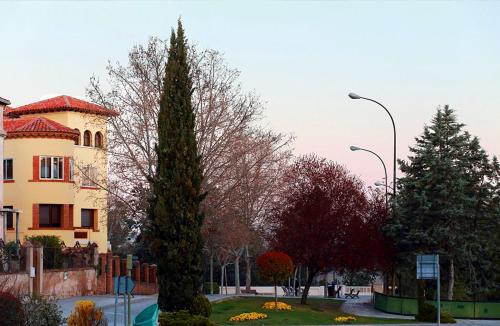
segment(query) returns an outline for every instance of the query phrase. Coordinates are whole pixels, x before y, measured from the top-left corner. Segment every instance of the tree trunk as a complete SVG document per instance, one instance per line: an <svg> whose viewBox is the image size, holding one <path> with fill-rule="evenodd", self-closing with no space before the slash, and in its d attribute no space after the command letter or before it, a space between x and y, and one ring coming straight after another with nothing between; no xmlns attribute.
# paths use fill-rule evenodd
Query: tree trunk
<svg viewBox="0 0 500 326"><path fill-rule="evenodd" d="M224 275L226 276L224 276L226 284L225 282L225 293L227 296L228 292L228 288L227 290L228 284L227 270L227 266L225 266L224 269Z"/></svg>
<svg viewBox="0 0 500 326"><path fill-rule="evenodd" d="M210 294L212 295L214 294L213 283L214 282L213 277L213 261L214 256L213 251L211 251L210 258Z"/></svg>
<svg viewBox="0 0 500 326"><path fill-rule="evenodd" d="M454 280L455 282L454 269L454 262L453 258L450 258L449 270L449 274L448 291L447 298L448 300L452 300L453 298Z"/></svg>
<svg viewBox="0 0 500 326"><path fill-rule="evenodd" d="M239 268L239 262L240 256L238 255L236 255L235 260L235 268L234 272L235 276L235 293L236 295L240 295L241 293L240 285Z"/></svg>
<svg viewBox="0 0 500 326"><path fill-rule="evenodd" d="M295 267L293 281L293 292L294 296L297 296L296 288L297 276L298 267Z"/></svg>
<svg viewBox="0 0 500 326"><path fill-rule="evenodd" d="M277 286L275 283L274 287L275 297L275 310L278 310L277 303Z"/></svg>
<svg viewBox="0 0 500 326"><path fill-rule="evenodd" d="M251 260L250 258L248 246L245 246L245 259L246 269L245 274L246 278L245 283L245 288L248 294L251 290Z"/></svg>
<svg viewBox="0 0 500 326"><path fill-rule="evenodd" d="M391 272L392 283L391 294L392 295L394 296L395 294L396 278L396 274L394 268Z"/></svg>
<svg viewBox="0 0 500 326"><path fill-rule="evenodd" d="M312 271L309 275L309 277L306 281L305 287L301 298L301 304L307 304L307 299L309 290L312 283L312 281L316 273L312 273Z"/></svg>
<svg viewBox="0 0 500 326"><path fill-rule="evenodd" d="M224 293L223 289L224 291L224 275L225 265L223 264L221 264L221 275L220 290L220 294L223 294Z"/></svg>
<svg viewBox="0 0 500 326"><path fill-rule="evenodd" d="M423 280L417 280L417 294L418 310L419 315L420 313L420 312L425 302L425 281Z"/></svg>

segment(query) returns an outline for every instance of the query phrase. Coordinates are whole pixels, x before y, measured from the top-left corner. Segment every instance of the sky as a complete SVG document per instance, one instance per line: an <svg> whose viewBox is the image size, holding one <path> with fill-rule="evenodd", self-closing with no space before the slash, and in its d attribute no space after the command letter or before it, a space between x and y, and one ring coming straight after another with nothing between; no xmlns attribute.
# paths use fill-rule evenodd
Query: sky
<svg viewBox="0 0 500 326"><path fill-rule="evenodd" d="M313 153L342 164L370 185L383 178L383 168L375 156L365 152L350 152L349 146L354 145L372 150L380 155L387 165L390 181L392 177L392 126L388 115L374 103L349 99L347 93L354 92L383 103L393 115L397 131L397 157L405 159L415 137L422 133L424 125L430 121L438 106L448 104L456 110L458 118L472 134L479 137L482 145L490 155L500 155L500 1L307 1L209 1L179 2L129 2L0 2L0 96L10 100L15 107L47 96L64 94L84 98L90 77L94 75L104 80L107 61L126 63L128 51L136 44L145 44L150 36L168 37L178 18L182 18L188 40L201 47L222 51L229 65L241 71L241 81L245 90L257 92L265 104L264 125L277 131L295 135L294 150L296 154Z"/></svg>

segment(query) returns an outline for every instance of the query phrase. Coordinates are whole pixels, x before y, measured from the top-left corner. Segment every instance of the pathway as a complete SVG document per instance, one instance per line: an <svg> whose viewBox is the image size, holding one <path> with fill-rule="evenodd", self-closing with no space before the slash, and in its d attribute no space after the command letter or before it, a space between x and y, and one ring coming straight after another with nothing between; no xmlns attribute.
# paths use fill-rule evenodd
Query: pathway
<svg viewBox="0 0 500 326"><path fill-rule="evenodd" d="M91 300L95 302L97 307L102 308L109 325L113 325L114 315L114 309L115 299L114 295L97 295L93 296L86 296L61 299L58 302L59 306L63 312L63 315L66 319L70 314L74 307L75 302L81 300ZM144 309L153 304L157 303L157 295L135 295L131 301L131 316L132 320ZM118 306L116 322L117 325L124 325L123 311L124 313L123 304L123 295L118 302ZM212 302L214 302L230 298L232 296L214 295L208 295L207 298Z"/></svg>

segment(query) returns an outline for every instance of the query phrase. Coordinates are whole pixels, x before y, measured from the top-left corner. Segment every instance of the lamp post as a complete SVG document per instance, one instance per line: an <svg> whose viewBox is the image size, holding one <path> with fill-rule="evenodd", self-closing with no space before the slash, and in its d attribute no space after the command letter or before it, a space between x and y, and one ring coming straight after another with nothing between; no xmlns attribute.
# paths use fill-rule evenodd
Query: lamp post
<svg viewBox="0 0 500 326"><path fill-rule="evenodd" d="M388 209L388 192L387 175L387 171L386 166L384 162L380 156L376 153L370 150L362 148L355 146L350 146L350 150L353 151L365 151L370 153L374 155L379 159L383 166L385 177L385 196L386 206Z"/></svg>
<svg viewBox="0 0 500 326"><path fill-rule="evenodd" d="M393 129L393 187L394 191L393 192L393 196L397 195L396 194L396 140L396 129L394 120L391 114L387 108L383 105L377 101L369 98L363 97L351 92L347 95L352 99L362 99L373 102L377 104L383 108L386 111L390 118L392 123ZM394 207L393 209L393 215L394 213Z"/></svg>

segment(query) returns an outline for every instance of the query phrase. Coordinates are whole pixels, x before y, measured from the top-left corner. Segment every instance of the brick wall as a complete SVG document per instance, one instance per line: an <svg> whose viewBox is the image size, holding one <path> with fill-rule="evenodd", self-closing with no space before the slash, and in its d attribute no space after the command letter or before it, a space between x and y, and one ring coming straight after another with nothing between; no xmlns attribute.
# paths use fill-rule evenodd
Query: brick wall
<svg viewBox="0 0 500 326"><path fill-rule="evenodd" d="M122 260L119 256L114 256L110 253L99 255L99 274L97 277L97 287L96 294L113 294L113 276L126 276L126 260ZM150 265L146 263L141 263L138 261L134 261L131 273L135 286L133 293L145 295L148 294L153 294L158 292L157 277L156 278L157 269L156 265Z"/></svg>

